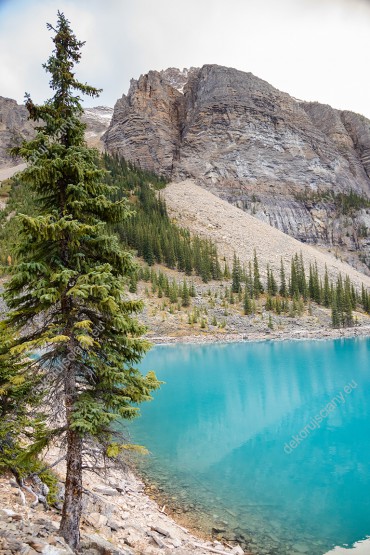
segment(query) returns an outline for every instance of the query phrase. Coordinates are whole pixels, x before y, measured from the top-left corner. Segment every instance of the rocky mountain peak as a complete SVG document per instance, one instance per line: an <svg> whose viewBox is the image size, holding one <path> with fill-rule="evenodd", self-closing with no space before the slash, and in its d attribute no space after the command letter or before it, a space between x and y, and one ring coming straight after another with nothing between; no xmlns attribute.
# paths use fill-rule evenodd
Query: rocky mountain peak
<svg viewBox="0 0 370 555"><path fill-rule="evenodd" d="M169 68L165 70L160 71L159 73L162 79L168 84L182 93L184 92L184 87L188 81L189 77L195 72L200 70L197 68L192 67L190 68L185 68L181 70L177 68Z"/></svg>
<svg viewBox="0 0 370 555"><path fill-rule="evenodd" d="M321 195L355 192L360 196L370 196L370 120L351 112L340 111L322 104L299 101L252 74L219 65L206 65L201 68L180 70L170 68L161 72L151 71L132 82L128 94L117 101L110 126L103 138L108 151L119 154L143 168L160 173L175 181L191 178L197 183L281 230L301 240L326 244L343 240L343 221L337 229L328 229L327 205L320 204ZM315 193L320 200L314 203L301 201L303 196L309 197ZM367 227L367 215L360 225Z"/></svg>

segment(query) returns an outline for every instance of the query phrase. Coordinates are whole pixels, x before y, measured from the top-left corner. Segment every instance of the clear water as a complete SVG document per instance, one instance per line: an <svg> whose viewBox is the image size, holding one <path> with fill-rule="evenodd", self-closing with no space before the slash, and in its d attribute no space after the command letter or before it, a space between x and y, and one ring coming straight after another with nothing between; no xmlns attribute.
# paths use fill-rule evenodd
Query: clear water
<svg viewBox="0 0 370 555"><path fill-rule="evenodd" d="M152 479L187 510L197 511L214 530L230 540L242 541L252 553L284 555L300 554L323 555L338 546L350 547L357 543L363 553L370 553L370 545L365 540L370 534L370 338L328 341L304 341L193 345L156 346L145 358L141 367L143 371L154 369L164 384L153 402L142 405L142 416L130 428L135 441L144 445L152 452L144 466Z"/></svg>

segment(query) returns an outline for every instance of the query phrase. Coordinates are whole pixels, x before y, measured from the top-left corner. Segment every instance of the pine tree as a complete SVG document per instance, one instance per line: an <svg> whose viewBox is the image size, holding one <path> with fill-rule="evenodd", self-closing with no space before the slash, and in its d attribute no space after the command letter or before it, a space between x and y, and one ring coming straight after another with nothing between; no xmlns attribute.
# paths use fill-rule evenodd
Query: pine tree
<svg viewBox="0 0 370 555"><path fill-rule="evenodd" d="M10 311L5 324L21 332L17 341L18 352L26 354L37 349L42 351L40 362L45 374L42 385L53 399L50 411L57 407L59 414L50 435L54 438L65 439L67 448L65 493L60 532L72 548L79 548L79 528L82 506L82 466L84 449L93 443L109 457L117 455L123 447L115 441L111 426L118 418L132 418L137 412L136 404L150 398L150 392L159 385L153 373L143 376L133 367L147 350L147 343L140 338L144 328L133 317L142 307L142 302L125 299L124 276L131 276L134 267L131 255L121 249L117 238L111 234L109 225L125 219L128 214L127 202L110 200L116 190L104 181L104 172L96 167L96 152L84 144L84 126L80 120L82 109L78 93L96 97L100 91L76 80L73 68L80 60L82 43L75 37L65 16L59 12L56 28L48 25L53 34L54 50L44 67L51 75L50 83L54 96L42 106L36 106L26 94L26 107L32 120L44 124L39 127L35 138L14 149L14 153L22 157L29 165L22 175L37 199L38 215L34 217L20 215L19 259L4 295Z"/></svg>
<svg viewBox="0 0 370 555"><path fill-rule="evenodd" d="M245 315L249 315L252 314L253 310L252 309L252 301L247 287L246 286L244 293L244 298L243 302L244 306L244 313Z"/></svg>
<svg viewBox="0 0 370 555"><path fill-rule="evenodd" d="M300 254L299 259L297 256L297 263L298 283L299 291L305 301L308 297L308 289L306 279L304 264L302 252L300 252Z"/></svg>
<svg viewBox="0 0 370 555"><path fill-rule="evenodd" d="M266 311L270 311L273 310L274 306L273 300L271 296L268 294L266 301L265 307Z"/></svg>
<svg viewBox="0 0 370 555"><path fill-rule="evenodd" d="M263 293L263 286L261 282L260 276L259 267L257 256L256 249L254 249L253 271L253 284L254 298L258 298L261 293Z"/></svg>
<svg viewBox="0 0 370 555"><path fill-rule="evenodd" d="M240 260L237 258L235 252L234 254L233 260L232 275L232 285L231 289L233 293L239 293L241 289L241 269Z"/></svg>
<svg viewBox="0 0 370 555"><path fill-rule="evenodd" d="M26 363L20 355L12 352L12 348L16 346L16 339L10 330L3 321L0 325L0 471L11 471L20 485L23 477L35 469L36 460L32 455L26 456L28 446L37 441L44 442L46 435L45 418L40 407L43 401L42 391L35 393L42 379L42 372L39 366L34 362L32 366Z"/></svg>
<svg viewBox="0 0 370 555"><path fill-rule="evenodd" d="M189 293L190 297L196 297L196 291L194 283L192 282L189 289Z"/></svg>
<svg viewBox="0 0 370 555"><path fill-rule="evenodd" d="M287 290L286 279L285 270L283 260L281 257L280 276L280 287L279 292L282 297L286 297L288 292Z"/></svg>
<svg viewBox="0 0 370 555"><path fill-rule="evenodd" d="M354 324L352 311L353 307L353 302L352 295L351 284L350 280L348 276L346 276L344 284L344 289L343 310L344 314L343 316L344 320L344 324L346 327L350 327Z"/></svg>
<svg viewBox="0 0 370 555"><path fill-rule="evenodd" d="M185 280L184 280L182 288L182 296L181 294L182 300L182 306L185 307L189 306L190 302L190 298L189 289Z"/></svg>
<svg viewBox="0 0 370 555"><path fill-rule="evenodd" d="M336 290L334 290L331 296L332 301L330 302L332 303L331 308L331 314L332 326L333 328L337 328L341 327L341 323L339 313L338 306L338 302Z"/></svg>
<svg viewBox="0 0 370 555"><path fill-rule="evenodd" d="M297 265L296 254L296 257L292 257L291 264L290 286L290 297L292 298L295 296L299 295L299 282Z"/></svg>
<svg viewBox="0 0 370 555"><path fill-rule="evenodd" d="M327 266L325 265L324 285L323 292L323 303L325 307L329 307L331 303L331 291L329 281L328 271L327 270Z"/></svg>
<svg viewBox="0 0 370 555"><path fill-rule="evenodd" d="M268 263L267 268L267 290L268 294L272 296L276 296L278 290L275 278L273 272Z"/></svg>
<svg viewBox="0 0 370 555"><path fill-rule="evenodd" d="M225 262L223 276L225 280L226 280L230 279L231 275L230 277L230 271L226 261Z"/></svg>

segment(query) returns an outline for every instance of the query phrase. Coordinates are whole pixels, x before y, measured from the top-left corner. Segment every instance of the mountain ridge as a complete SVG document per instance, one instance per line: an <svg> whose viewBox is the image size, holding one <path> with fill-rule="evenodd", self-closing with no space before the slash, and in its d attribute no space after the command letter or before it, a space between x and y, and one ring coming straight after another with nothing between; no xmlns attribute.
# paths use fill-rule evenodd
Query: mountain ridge
<svg viewBox="0 0 370 555"><path fill-rule="evenodd" d="M151 71L132 81L128 93L117 101L110 126L102 138L108 151L122 156L143 168L163 174L171 180L180 181L189 178L217 195L299 240L328 247L337 245L349 252L360 251L365 258L369 253L370 242L364 230L370 230L370 217L366 209L358 212L350 223L338 212L334 200L320 198L329 195L348 194L352 191L360 197L370 198L370 121L356 113L336 110L327 105L297 100L250 73L214 65L186 70L187 81L181 93L175 85L175 68L163 72Z"/></svg>

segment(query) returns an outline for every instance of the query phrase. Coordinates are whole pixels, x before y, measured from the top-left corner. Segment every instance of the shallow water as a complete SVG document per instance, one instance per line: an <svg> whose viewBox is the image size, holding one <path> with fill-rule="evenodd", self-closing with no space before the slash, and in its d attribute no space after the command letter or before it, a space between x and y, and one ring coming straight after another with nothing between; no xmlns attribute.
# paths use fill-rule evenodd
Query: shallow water
<svg viewBox="0 0 370 555"><path fill-rule="evenodd" d="M141 366L143 371L154 369L164 384L153 402L141 405L142 417L133 423L131 430L135 442L145 445L151 452L144 469L174 500L186 509L199 511L211 528L230 540L242 541L254 553L283 555L303 553L322 555L339 546L352 547L356 542L370 552L362 542L370 533L370 339L348 339L328 341L303 341L194 345L156 346L146 357Z"/></svg>

